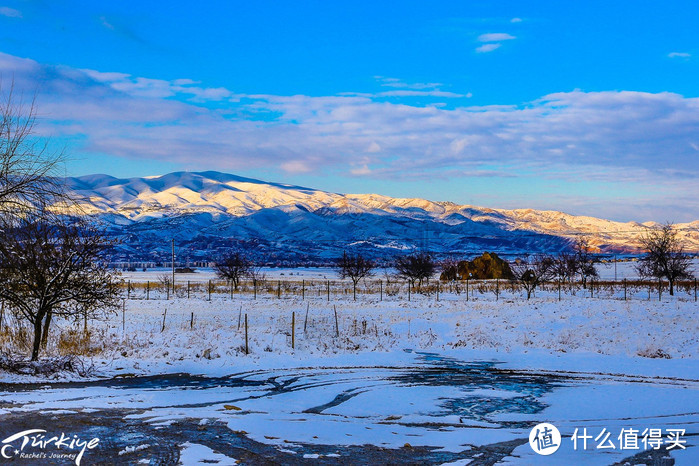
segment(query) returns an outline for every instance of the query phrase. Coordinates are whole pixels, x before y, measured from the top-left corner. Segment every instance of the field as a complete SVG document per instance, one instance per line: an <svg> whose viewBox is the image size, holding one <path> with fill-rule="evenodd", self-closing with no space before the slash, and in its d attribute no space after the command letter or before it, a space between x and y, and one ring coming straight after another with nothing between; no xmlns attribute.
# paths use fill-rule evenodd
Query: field
<svg viewBox="0 0 699 466"><path fill-rule="evenodd" d="M175 293L165 290L153 275L130 276L121 311L88 323L86 338L83 321L59 321L46 350L51 357L78 350L95 369L92 383L66 372L50 385L35 376L2 374L4 381L25 385L3 385L2 435L27 422L52 416L64 429L103 435L103 451L88 452L94 459L116 458L134 463L156 460L189 464L197 461L302 463L311 461L332 464L351 458L370 463L417 461L432 463L485 464L542 461L606 464L631 458L638 464L670 456L683 465L698 461L696 445L699 379L697 305L692 281L681 285L672 297L654 283L600 281L587 288L549 283L529 298L509 282L433 283L412 290L404 283L376 278L359 284L356 300L351 283L307 272L297 276L288 271L256 284L244 281L237 289L208 277L196 280L177 277ZM642 458L643 450L574 450L570 439L576 428L615 431L628 428L685 428L686 449L652 451ZM526 439L533 425L545 421L555 423L563 436L561 449L550 457L536 457ZM21 341L5 317L3 344ZM217 435L197 434L203 430Z"/></svg>

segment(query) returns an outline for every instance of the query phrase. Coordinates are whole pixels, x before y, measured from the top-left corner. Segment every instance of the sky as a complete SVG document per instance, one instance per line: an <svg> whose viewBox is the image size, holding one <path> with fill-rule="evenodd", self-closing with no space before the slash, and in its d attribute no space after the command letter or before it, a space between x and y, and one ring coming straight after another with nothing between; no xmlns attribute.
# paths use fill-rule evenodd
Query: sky
<svg viewBox="0 0 699 466"><path fill-rule="evenodd" d="M66 147L68 176L104 173L119 177L149 176L173 172L214 170L341 193L376 193L490 207L546 209L623 221L685 222L699 220L699 3L692 1L364 1L247 1L176 2L0 0L0 86L27 102L36 96L37 136L48 138L54 151Z"/></svg>

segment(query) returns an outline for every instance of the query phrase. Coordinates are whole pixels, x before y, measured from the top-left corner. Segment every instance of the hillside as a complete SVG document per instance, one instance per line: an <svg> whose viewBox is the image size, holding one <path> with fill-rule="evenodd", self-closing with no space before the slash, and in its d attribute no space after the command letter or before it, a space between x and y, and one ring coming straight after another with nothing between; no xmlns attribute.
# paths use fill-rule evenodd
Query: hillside
<svg viewBox="0 0 699 466"><path fill-rule="evenodd" d="M161 176L121 179L106 175L93 175L65 179L66 186L80 199L79 210L107 224L111 232L124 240L117 258L121 260L156 260L165 254L170 239L175 238L179 247L188 250L192 260L207 260L226 248L242 246L276 260L307 261L325 260L337 256L339 249L360 248L377 257L386 256L416 248L426 248L434 252L466 254L489 250L508 255L566 250L577 235L584 234L599 252L620 254L637 252L639 234L655 223L617 222L591 217L569 215L561 212L526 209L507 210L417 199L393 198L376 194L338 194L297 186L266 182L217 172L177 172ZM699 251L699 221L677 225L688 251Z"/></svg>

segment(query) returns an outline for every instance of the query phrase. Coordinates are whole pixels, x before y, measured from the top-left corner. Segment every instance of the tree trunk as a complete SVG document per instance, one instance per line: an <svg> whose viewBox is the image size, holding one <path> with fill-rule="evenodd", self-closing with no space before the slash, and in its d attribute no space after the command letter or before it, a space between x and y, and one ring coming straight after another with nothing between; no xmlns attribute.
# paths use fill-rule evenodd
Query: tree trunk
<svg viewBox="0 0 699 466"><path fill-rule="evenodd" d="M671 296L674 296L674 280L669 280L669 291Z"/></svg>
<svg viewBox="0 0 699 466"><path fill-rule="evenodd" d="M42 323L43 317L41 318L37 315L34 325L34 335L32 352L31 357L31 361L37 361L40 349L42 333Z"/></svg>
<svg viewBox="0 0 699 466"><path fill-rule="evenodd" d="M41 347L45 350L47 345L48 335L49 330L52 317L52 312L51 311L47 312L46 317L44 322L43 331L41 339Z"/></svg>

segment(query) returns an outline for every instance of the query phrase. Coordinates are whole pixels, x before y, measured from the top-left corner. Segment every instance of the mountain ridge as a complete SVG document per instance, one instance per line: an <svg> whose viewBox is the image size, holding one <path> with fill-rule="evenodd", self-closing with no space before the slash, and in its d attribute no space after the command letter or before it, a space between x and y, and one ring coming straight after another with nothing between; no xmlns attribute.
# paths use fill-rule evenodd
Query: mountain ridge
<svg viewBox="0 0 699 466"><path fill-rule="evenodd" d="M551 210L490 208L417 198L395 198L379 194L340 194L289 184L268 182L215 171L191 172L181 171L158 176L123 178L100 174L64 178L65 186L79 200L74 210L105 222L113 234L127 238L133 230L147 235L146 226L157 236L187 237L186 241L205 241L206 237L215 239L215 250L205 246L203 252L215 253L228 238L279 245L278 249L302 250L315 240L320 244L334 242L335 247L370 241L380 253L390 244L410 249L429 247L439 253L447 254L454 246L459 253L489 246L497 252L516 254L519 247L527 246L533 250L520 252L555 252L565 250L578 235L585 235L592 246L602 253L637 253L639 236L649 227L656 226L656 222L619 222L588 216L577 216ZM676 225L688 251L699 252L699 220ZM147 254L148 245L133 245L126 241L124 249L140 250L140 255ZM314 248L318 257L329 257L331 247L324 251ZM472 248L459 236L471 238ZM339 226L352 230L343 231Z"/></svg>

